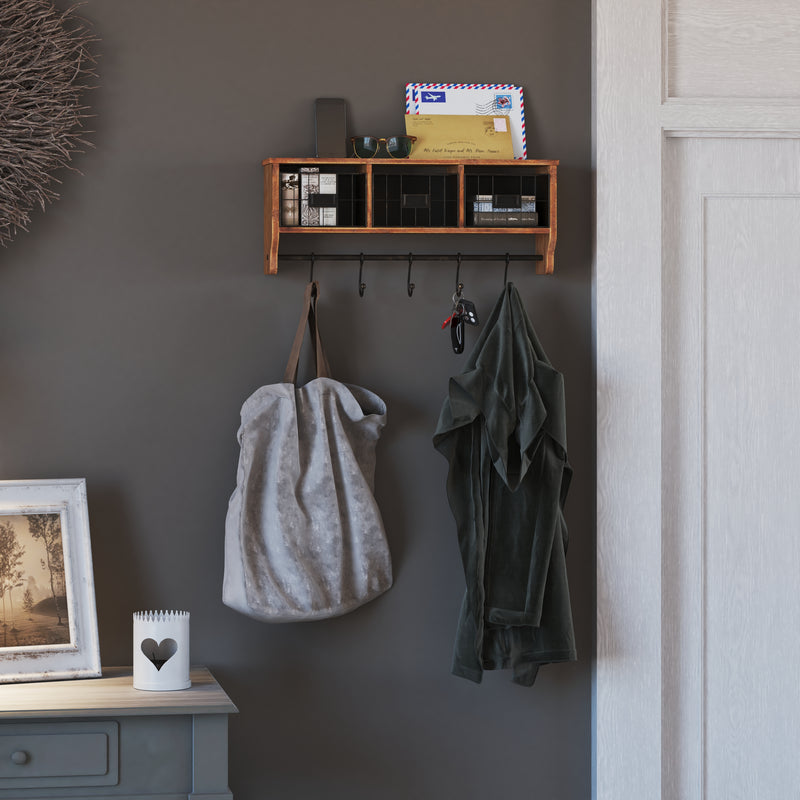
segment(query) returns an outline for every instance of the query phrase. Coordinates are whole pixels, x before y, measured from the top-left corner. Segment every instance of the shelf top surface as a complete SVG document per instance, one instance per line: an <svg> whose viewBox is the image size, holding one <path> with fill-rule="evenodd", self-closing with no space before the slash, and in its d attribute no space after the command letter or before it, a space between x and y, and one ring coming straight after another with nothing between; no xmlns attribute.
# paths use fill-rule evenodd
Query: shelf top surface
<svg viewBox="0 0 800 800"><path fill-rule="evenodd" d="M261 165L266 166L274 164L297 164L364 165L369 164L373 165L386 166L444 165L457 166L461 164L471 166L521 166L559 166L559 160L513 159L411 159L378 158L366 159L352 157L344 158L324 158L304 157L298 158L282 157L264 159Z"/></svg>
<svg viewBox="0 0 800 800"><path fill-rule="evenodd" d="M0 720L78 717L237 713L237 708L206 668L197 666L190 669L191 688L175 691L146 691L133 688L133 671L131 667L112 667L103 669L103 676L99 678L18 683L0 685Z"/></svg>

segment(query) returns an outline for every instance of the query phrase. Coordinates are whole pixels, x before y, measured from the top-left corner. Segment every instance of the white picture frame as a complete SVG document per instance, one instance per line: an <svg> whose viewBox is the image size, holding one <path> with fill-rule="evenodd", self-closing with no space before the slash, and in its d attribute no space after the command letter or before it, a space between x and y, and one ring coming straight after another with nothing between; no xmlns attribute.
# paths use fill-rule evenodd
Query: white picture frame
<svg viewBox="0 0 800 800"><path fill-rule="evenodd" d="M0 635L0 684L5 683L99 677L101 670L85 479L0 481Z"/></svg>

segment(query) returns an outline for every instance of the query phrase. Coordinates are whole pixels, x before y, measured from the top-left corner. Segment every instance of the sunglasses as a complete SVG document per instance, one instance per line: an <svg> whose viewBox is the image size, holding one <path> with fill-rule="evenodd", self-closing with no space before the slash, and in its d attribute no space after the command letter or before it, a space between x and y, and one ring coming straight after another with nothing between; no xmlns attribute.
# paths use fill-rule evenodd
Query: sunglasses
<svg viewBox="0 0 800 800"><path fill-rule="evenodd" d="M363 137L351 137L354 155L359 158L372 158L376 156L382 143L391 158L409 158L413 145L418 137L407 135L399 135L386 138L378 138L369 136Z"/></svg>

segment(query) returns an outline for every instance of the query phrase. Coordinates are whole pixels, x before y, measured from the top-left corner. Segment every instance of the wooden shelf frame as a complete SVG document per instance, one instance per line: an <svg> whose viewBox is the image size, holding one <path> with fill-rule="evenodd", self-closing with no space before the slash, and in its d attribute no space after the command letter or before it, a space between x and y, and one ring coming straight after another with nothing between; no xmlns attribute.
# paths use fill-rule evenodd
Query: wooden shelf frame
<svg viewBox="0 0 800 800"><path fill-rule="evenodd" d="M537 262L536 272L550 275L554 270L554 256L557 238L557 176L558 160L472 160L360 159L352 158L330 159L281 157L265 159L262 163L264 174L264 272L268 275L277 275L280 237L284 235L308 234L312 235L329 234L467 234L525 236L534 237L534 252L542 255L542 260ZM288 167L300 167L305 166L330 167L335 170L365 175L366 225L353 227L335 226L280 226L280 173ZM458 217L456 226L440 227L386 227L374 225L373 177L376 171L418 171L430 166L441 173L457 175L458 195ZM547 227L526 228L518 227L483 227L467 225L466 179L476 173L490 174L493 168L504 174L531 169L535 175L548 175L548 195L546 202Z"/></svg>

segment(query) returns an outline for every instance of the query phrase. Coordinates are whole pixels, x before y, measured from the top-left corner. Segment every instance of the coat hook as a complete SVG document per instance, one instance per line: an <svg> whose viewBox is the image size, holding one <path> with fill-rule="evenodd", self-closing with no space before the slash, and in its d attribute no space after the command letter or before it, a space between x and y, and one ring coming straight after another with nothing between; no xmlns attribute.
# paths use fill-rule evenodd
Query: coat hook
<svg viewBox="0 0 800 800"><path fill-rule="evenodd" d="M460 275L461 261L462 257L460 251L457 255L457 262L456 285L456 293L457 297L460 297L462 293L464 284L460 282Z"/></svg>
<svg viewBox="0 0 800 800"><path fill-rule="evenodd" d="M412 297L415 286L415 284L411 282L411 271L413 260L413 253L409 251L408 260L407 290L409 298Z"/></svg>
<svg viewBox="0 0 800 800"><path fill-rule="evenodd" d="M313 252L310 255L310 266L309 283L313 283L314 279L314 272L315 256Z"/></svg>
<svg viewBox="0 0 800 800"><path fill-rule="evenodd" d="M504 284L505 287L508 281L507 277L510 260L510 255L507 251L505 258Z"/></svg>
<svg viewBox="0 0 800 800"><path fill-rule="evenodd" d="M363 267L365 258L363 252L360 255L359 279L358 290L359 296L363 298L366 286L366 285L362 280Z"/></svg>

